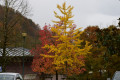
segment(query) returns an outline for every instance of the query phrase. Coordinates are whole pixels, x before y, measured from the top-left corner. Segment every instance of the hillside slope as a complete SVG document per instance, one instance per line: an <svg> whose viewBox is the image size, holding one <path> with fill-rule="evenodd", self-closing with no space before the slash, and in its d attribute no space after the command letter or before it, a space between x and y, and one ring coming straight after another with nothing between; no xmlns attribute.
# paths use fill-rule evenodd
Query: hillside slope
<svg viewBox="0 0 120 80"><path fill-rule="evenodd" d="M39 35L39 30L40 30L39 26L32 21L32 20L27 18L23 16L19 13L17 13L12 9L9 10L8 19L8 23L10 20L11 19L19 15L20 16L21 16L19 20L12 30L9 35L9 37L12 37L10 38L9 39L9 43L8 47L22 47L23 41L22 33L25 33L23 32L27 33L26 42L26 46L24 46L28 48L35 47L35 44L37 44ZM4 13L4 7L2 6L0 6L0 36L1 34L0 39L1 44L0 42L1 46L2 45L3 37L4 32L3 32L4 30L3 25L4 19L4 15L3 17Z"/></svg>

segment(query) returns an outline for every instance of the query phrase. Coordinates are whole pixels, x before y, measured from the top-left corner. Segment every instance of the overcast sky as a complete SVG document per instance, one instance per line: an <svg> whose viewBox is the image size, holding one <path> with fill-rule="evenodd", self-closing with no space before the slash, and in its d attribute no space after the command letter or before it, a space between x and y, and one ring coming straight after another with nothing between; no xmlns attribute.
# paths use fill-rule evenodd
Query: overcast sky
<svg viewBox="0 0 120 80"><path fill-rule="evenodd" d="M58 9L57 8L57 4L62 5L65 1L67 5L71 5L74 6L73 13L74 17L73 18L74 21L77 26L77 27L81 27L85 28L90 25L97 25L101 28L108 27L108 26L114 24L112 25L117 25L118 21L117 20L120 16L120 0L28 0L30 5L32 9L31 14L32 12L32 16L29 17L35 22L35 23L40 25L42 28L45 24L49 24L53 25L54 23L53 24L52 20L56 20L56 17L55 19L53 11L57 11L59 13Z"/></svg>

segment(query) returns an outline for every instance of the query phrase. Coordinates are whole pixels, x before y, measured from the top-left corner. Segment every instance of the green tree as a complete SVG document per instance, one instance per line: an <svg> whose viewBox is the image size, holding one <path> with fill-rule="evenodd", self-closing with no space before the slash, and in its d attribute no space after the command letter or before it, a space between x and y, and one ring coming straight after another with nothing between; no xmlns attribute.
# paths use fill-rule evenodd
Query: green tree
<svg viewBox="0 0 120 80"><path fill-rule="evenodd" d="M98 35L98 39L102 46L105 46L107 48L107 52L105 53L108 53L110 55L114 55L115 54L120 55L120 48L119 50L120 44L119 46L120 42L120 29L117 28L113 25L112 25L107 28L101 29L101 30Z"/></svg>
<svg viewBox="0 0 120 80"><path fill-rule="evenodd" d="M101 29L101 30L98 35L98 39L100 44L102 45L100 46L104 46L106 49L104 56L104 57L107 62L106 71L107 69L108 77L111 77L113 73L117 70L119 70L120 65L115 65L117 61L118 63L119 61L120 51L119 47L120 47L119 43L120 45L120 29L118 28L115 27L117 26L112 25L107 28Z"/></svg>
<svg viewBox="0 0 120 80"><path fill-rule="evenodd" d="M89 73L89 71L93 71L93 74L91 74L95 77L93 78L99 79L97 78L102 78L102 72L99 72L97 71L104 70L106 65L107 65L105 60L104 59L105 54L104 56L104 54L106 50L106 48L100 44L98 38L98 33L102 30L97 26L88 26L81 35L80 39L83 39L85 41L89 41L90 43L91 45L92 43L92 49L90 50L91 52L91 54L88 54L86 58L86 62L85 60L86 64L86 69L87 69L86 73L86 77ZM85 43L81 44L84 45L84 44Z"/></svg>
<svg viewBox="0 0 120 80"><path fill-rule="evenodd" d="M81 36L82 36L81 38L86 41L89 41L93 48L91 50L91 54L88 55L86 59L86 68L88 72L91 70L93 71L93 76L96 78L101 78L103 80L103 78L107 77L111 77L116 70L119 70L119 64L115 65L118 61L119 63L119 53L120 55L119 50L120 36L120 32L119 28L117 28L113 25L109 26L108 28L100 29L99 28L95 26L91 26L87 27ZM106 71L106 73L102 73L105 69Z"/></svg>

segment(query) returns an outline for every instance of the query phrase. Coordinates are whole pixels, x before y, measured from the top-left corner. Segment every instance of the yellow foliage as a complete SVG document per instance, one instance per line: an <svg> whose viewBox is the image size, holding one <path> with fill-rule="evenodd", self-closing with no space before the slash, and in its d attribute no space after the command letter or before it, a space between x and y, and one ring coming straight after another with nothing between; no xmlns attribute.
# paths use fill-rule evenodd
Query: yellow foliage
<svg viewBox="0 0 120 80"><path fill-rule="evenodd" d="M58 70L60 69L64 69L65 67L65 63L66 61L68 66L69 64L69 67L73 68L85 66L84 61L83 62L81 58L78 57L83 57L87 55L89 52L90 54L89 50L91 49L91 45L89 45L89 41L88 43L87 41L85 47L81 48L79 47L81 47L81 43L84 41L79 39L80 35L84 32L79 30L82 28L75 29L71 29L73 28L73 20L69 20L73 17L72 12L73 7L72 6L66 7L66 3L65 2L62 6L62 8L59 4L57 7L63 15L62 17L60 16L55 12L54 13L56 18L57 18L61 21L53 21L53 22L61 24L60 26L58 25L53 25L56 27L51 27L51 31L57 34L55 35L57 36L53 36L53 38L57 38L56 42L57 41L59 41L61 42L56 45L58 46L52 45L46 45L42 48L47 48L51 50L48 52L54 52L55 54L54 56L42 55L42 56L46 57L50 57L54 58L54 60L53 64L57 65L56 66L57 71ZM80 66L75 66L78 65ZM73 64L77 64L75 65Z"/></svg>
<svg viewBox="0 0 120 80"><path fill-rule="evenodd" d="M48 55L40 54L40 56L42 56L50 58L54 58L54 56Z"/></svg>

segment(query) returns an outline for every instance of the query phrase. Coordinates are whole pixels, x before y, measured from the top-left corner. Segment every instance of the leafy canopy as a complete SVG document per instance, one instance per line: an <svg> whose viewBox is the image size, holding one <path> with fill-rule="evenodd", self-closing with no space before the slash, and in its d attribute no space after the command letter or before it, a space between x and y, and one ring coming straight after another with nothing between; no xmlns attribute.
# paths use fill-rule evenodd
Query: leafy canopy
<svg viewBox="0 0 120 80"><path fill-rule="evenodd" d="M80 31L81 28L75 29L77 27L73 24L73 20L69 20L73 17L72 12L73 7L71 6L66 7L66 3L65 2L62 6L58 5L57 6L57 7L63 15L61 16L58 15L57 12L54 11L55 17L59 19L59 21L52 21L55 23L54 27L51 27L51 31L57 35L53 36L53 38L57 39L55 40L61 42L56 45L51 45L47 44L42 48L45 48L50 49L49 53L53 52L54 54L53 56L49 55L43 55L41 56L48 57L52 57L54 59L53 64L56 65L56 70L61 70L61 69L67 73L72 74L70 73L74 73L78 74L84 71L85 69L81 67L85 66L84 64L84 60L85 54L86 56L88 52L89 53L90 48L91 50L91 44L90 46L88 42L86 42L86 44L82 49L81 47L81 43L84 41L79 39L80 35L84 32Z"/></svg>

